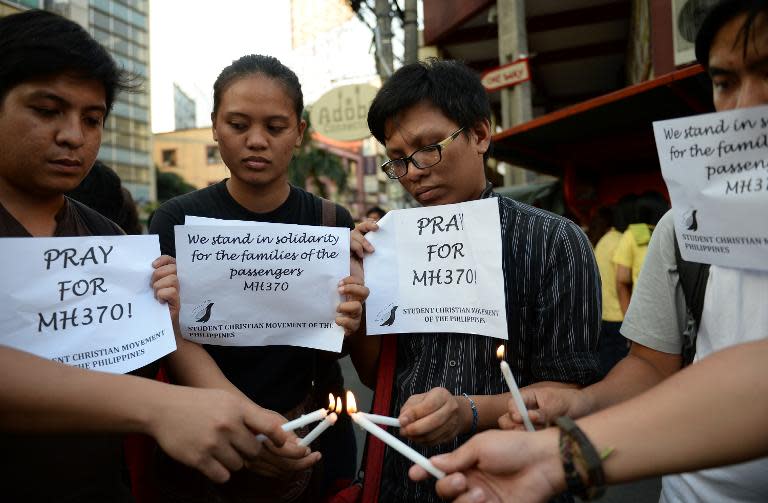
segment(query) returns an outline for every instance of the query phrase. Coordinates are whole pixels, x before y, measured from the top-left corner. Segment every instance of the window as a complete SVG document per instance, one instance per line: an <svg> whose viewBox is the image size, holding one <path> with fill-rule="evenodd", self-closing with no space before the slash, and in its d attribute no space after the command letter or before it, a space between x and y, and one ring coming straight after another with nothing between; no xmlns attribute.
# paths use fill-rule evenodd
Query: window
<svg viewBox="0 0 768 503"><path fill-rule="evenodd" d="M214 164L218 164L222 162L219 151L218 146L214 145L206 146L206 160L208 165Z"/></svg>
<svg viewBox="0 0 768 503"><path fill-rule="evenodd" d="M162 152L162 165L166 167L177 167L177 153L176 149L163 149Z"/></svg>

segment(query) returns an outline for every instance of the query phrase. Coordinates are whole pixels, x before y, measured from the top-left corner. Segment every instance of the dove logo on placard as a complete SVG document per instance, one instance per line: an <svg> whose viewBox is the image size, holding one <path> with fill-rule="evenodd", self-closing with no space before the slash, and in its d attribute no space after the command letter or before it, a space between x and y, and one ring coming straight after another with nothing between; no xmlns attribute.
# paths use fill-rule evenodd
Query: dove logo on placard
<svg viewBox="0 0 768 503"><path fill-rule="evenodd" d="M196 322L201 323L205 323L209 321L211 316L212 309L214 305L214 301L207 300L206 301L196 306L193 311L193 315Z"/></svg>
<svg viewBox="0 0 768 503"><path fill-rule="evenodd" d="M386 308L378 313L376 317L376 322L381 324L378 326L392 326L395 322L397 311L398 306L390 304Z"/></svg>
<svg viewBox="0 0 768 503"><path fill-rule="evenodd" d="M696 232L698 230L697 211L698 210L694 209L690 210L683 215L683 220L687 230Z"/></svg>

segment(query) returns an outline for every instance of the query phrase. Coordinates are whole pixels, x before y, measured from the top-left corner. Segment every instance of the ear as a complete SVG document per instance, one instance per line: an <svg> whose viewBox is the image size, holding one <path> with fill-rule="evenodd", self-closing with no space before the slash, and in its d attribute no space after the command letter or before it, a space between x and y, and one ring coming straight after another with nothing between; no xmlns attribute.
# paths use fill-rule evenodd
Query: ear
<svg viewBox="0 0 768 503"><path fill-rule="evenodd" d="M295 147L298 148L301 146L304 136L305 131L307 127L307 122L303 119L298 123L297 127L298 135L297 139L295 143Z"/></svg>
<svg viewBox="0 0 768 503"><path fill-rule="evenodd" d="M218 143L218 137L217 133L215 117L213 113L211 114L212 126L212 132L213 140Z"/></svg>
<svg viewBox="0 0 768 503"><path fill-rule="evenodd" d="M491 140L491 127L489 119L483 119L470 129L473 134L473 138L478 155L484 155L488 150Z"/></svg>

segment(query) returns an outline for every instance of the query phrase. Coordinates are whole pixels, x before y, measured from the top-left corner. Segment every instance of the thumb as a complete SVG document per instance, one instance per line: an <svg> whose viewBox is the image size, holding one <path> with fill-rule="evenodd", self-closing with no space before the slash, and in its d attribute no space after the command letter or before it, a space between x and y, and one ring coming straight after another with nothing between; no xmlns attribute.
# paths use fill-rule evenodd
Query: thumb
<svg viewBox="0 0 768 503"><path fill-rule="evenodd" d="M435 456L429 459L434 465L447 473L451 473L465 470L476 465L478 461L478 454L474 446L474 438L454 451L449 453Z"/></svg>
<svg viewBox="0 0 768 503"><path fill-rule="evenodd" d="M288 435L281 427L282 421L280 416L269 412L254 405L244 416L244 420L246 425L251 431L260 432L270 440L278 447L283 446L288 439Z"/></svg>

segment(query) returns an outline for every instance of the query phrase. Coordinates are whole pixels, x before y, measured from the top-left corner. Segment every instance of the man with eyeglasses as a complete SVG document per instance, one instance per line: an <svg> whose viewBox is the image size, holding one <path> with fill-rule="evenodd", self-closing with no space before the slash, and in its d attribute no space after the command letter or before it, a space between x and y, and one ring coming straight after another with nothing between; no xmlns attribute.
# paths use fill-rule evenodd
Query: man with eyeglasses
<svg viewBox="0 0 768 503"><path fill-rule="evenodd" d="M382 86L371 106L367 120L372 133L385 147L390 161L381 166L390 179L396 179L421 205L430 206L463 202L490 197L499 198L503 266L507 306L509 364L519 386L585 386L600 378L597 344L600 320L599 276L588 239L576 224L566 219L495 194L485 177L484 164L491 138L489 99L477 75L459 62L431 60L402 67ZM465 334L433 333L399 335L391 413L401 419L400 435L426 457L454 450L475 431L497 427L497 419L506 412L509 397L499 371L495 351L500 341L491 338ZM388 449L385 456L380 501L439 501L431 481L412 483L406 477L411 462ZM378 228L374 222L364 221L353 232L353 251L360 257L375 250L363 235Z"/></svg>

